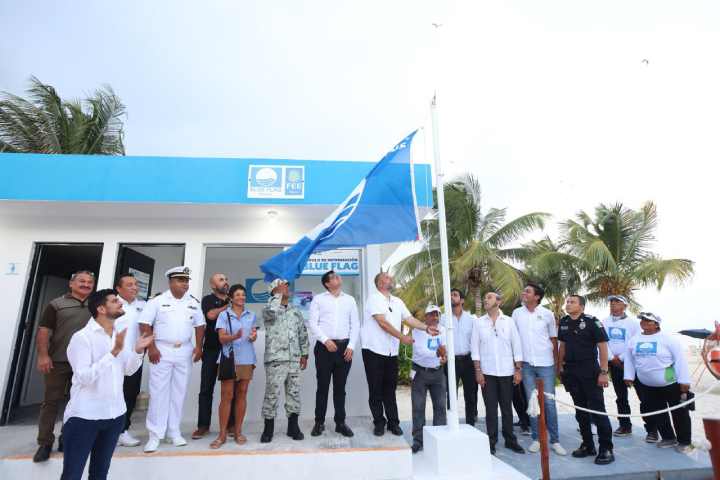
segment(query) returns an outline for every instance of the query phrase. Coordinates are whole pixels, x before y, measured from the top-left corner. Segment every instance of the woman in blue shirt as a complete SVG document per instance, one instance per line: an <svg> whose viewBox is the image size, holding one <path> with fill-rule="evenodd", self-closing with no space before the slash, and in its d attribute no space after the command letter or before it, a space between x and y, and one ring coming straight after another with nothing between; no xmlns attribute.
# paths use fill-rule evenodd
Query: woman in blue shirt
<svg viewBox="0 0 720 480"><path fill-rule="evenodd" d="M236 443L242 445L247 441L241 432L243 420L246 412L248 387L253 375L256 361L256 357L253 342L257 339L256 324L256 317L254 313L245 309L246 291L242 285L236 284L231 287L228 294L230 301L230 306L218 316L216 326L219 339L223 349L223 355L229 356L232 348L235 362L235 379L221 380L221 398L219 410L220 433L210 446L213 450L221 447L227 440L227 426L231 407L234 408L235 418L234 434Z"/></svg>

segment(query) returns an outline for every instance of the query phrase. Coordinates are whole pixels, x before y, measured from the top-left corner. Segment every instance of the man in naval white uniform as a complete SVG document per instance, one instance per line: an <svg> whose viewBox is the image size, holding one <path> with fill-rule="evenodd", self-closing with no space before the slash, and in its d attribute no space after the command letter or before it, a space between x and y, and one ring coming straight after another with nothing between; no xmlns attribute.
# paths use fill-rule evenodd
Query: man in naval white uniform
<svg viewBox="0 0 720 480"><path fill-rule="evenodd" d="M204 334L205 322L199 301L189 293L190 268L179 266L166 271L169 284L168 290L148 301L138 321L142 335L154 334L154 341L148 349L148 356L151 363L149 387L150 399L146 422L149 433L149 439L144 449L145 453L157 451L160 441L167 436L168 441L176 446L183 446L187 444L180 431L180 425L187 386L190 376L192 362L197 362L202 356L201 346ZM192 342L193 330L195 337L195 347Z"/></svg>

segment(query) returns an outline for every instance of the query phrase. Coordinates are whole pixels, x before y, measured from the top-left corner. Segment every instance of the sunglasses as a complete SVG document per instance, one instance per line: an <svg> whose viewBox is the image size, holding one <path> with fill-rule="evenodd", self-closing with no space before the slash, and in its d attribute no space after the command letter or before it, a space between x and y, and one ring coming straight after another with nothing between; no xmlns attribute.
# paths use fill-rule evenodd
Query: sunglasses
<svg viewBox="0 0 720 480"><path fill-rule="evenodd" d="M87 275L93 278L95 277L95 274L93 272L85 270L81 270L72 274L70 280L75 280L75 278L79 275Z"/></svg>

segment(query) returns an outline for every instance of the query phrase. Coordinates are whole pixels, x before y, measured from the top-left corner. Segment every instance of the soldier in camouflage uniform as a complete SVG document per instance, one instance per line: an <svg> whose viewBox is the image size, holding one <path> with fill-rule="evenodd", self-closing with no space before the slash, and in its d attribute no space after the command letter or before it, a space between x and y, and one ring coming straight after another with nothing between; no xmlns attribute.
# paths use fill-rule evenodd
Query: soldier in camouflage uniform
<svg viewBox="0 0 720 480"><path fill-rule="evenodd" d="M277 279L270 284L269 290L272 296L262 313L266 333L264 361L266 377L266 385L262 411L265 424L261 439L262 444L271 442L274 431L274 419L281 388L285 387L285 407L288 418L287 435L296 440L301 440L305 437L299 429L298 418L300 411L300 372L307 367L307 362L309 345L308 336L302 313L289 302L289 288L287 280Z"/></svg>

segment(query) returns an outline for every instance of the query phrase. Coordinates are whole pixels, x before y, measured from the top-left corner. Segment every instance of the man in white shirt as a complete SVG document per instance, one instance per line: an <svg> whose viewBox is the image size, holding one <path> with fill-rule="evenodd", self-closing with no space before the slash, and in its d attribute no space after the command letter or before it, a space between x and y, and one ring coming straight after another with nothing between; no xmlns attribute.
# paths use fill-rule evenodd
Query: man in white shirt
<svg viewBox="0 0 720 480"><path fill-rule="evenodd" d="M199 301L189 293L190 268L179 266L166 271L169 284L169 289L148 302L138 321L142 334L154 334L155 339L148 349L148 356L151 363L149 387L150 400L146 420L146 425L150 435L144 450L147 454L156 451L160 441L167 436L169 441L178 448L188 444L181 434L180 425L187 386L189 380L192 362L197 362L202 356L202 350L205 322ZM195 337L195 347L192 342L193 333Z"/></svg>
<svg viewBox="0 0 720 480"><path fill-rule="evenodd" d="M314 297L309 309L309 317L306 323L308 329L316 341L314 349L317 382L315 416L315 424L311 432L312 437L322 435L326 415L330 383L332 378L335 431L346 437L353 437L353 432L345 422L346 414L345 410L346 384L358 338L360 325L356 301L351 295L345 294L342 290L342 278L331 270L321 276L321 282L326 291Z"/></svg>
<svg viewBox="0 0 720 480"><path fill-rule="evenodd" d="M124 378L141 368L144 349L153 341L153 336L145 336L137 339L132 349L126 348L128 329L119 331L115 322L124 313L122 303L113 289L104 289L91 294L88 300L88 308L92 316L85 327L72 336L67 351L68 360L72 367L73 373L70 400L65 410L63 430L65 447L61 479L67 480L80 480L89 455L90 457L89 478L96 479L106 478L119 436L124 427L126 406L122 392Z"/></svg>
<svg viewBox="0 0 720 480"><path fill-rule="evenodd" d="M631 414L628 398L628 388L624 381L624 360L628 345L633 337L641 333L639 322L633 318L627 316L625 311L629 302L623 295L610 295L608 299L610 308L610 316L602 321L608 337L609 361L609 371L616 397L616 403L619 414ZM632 424L630 418L622 416L619 420L619 427L612 433L616 436L621 437L632 435ZM645 427L648 434L655 430L646 423Z"/></svg>
<svg viewBox="0 0 720 480"><path fill-rule="evenodd" d="M455 356L456 388L462 383L465 405L465 422L470 425L475 425L477 418L477 397L478 387L475 377L474 367L470 353L470 347L474 316L464 309L465 293L454 287L451 291L451 297L453 330ZM448 372L447 363L442 366L447 377ZM448 316L444 315L444 322L447 327ZM449 404L449 390L448 392L448 406Z"/></svg>
<svg viewBox="0 0 720 480"><path fill-rule="evenodd" d="M118 331L126 330L125 349L131 353L139 335L139 328L137 320L146 303L144 300L137 298L138 290L137 279L130 273L119 275L115 287L123 307L124 314L115 321L115 326ZM141 386L142 374L142 366L132 375L125 377L123 385L123 392L126 406L125 423L123 431L119 438L120 446L132 447L140 445L140 440L132 436L129 430L131 423L131 418Z"/></svg>
<svg viewBox="0 0 720 480"><path fill-rule="evenodd" d="M526 397L530 399L537 379L543 379L544 391L554 395L555 389L556 368L558 362L557 326L553 313L540 305L545 293L543 287L529 281L522 292L522 306L514 310L512 316L520 336L523 354L522 374ZM544 398L547 428L549 432L551 446L557 455L567 455L566 451L559 442L559 433L557 411L554 399ZM538 440L538 428L537 417L531 417L530 422L533 441L527 450L534 453L540 451L540 444Z"/></svg>
<svg viewBox="0 0 720 480"><path fill-rule="evenodd" d="M447 362L446 343L443 327L438 327L439 332L433 335L421 330L413 330L412 377L411 397L412 407L412 433L413 437L412 452L416 453L423 449L423 428L425 424L425 410L428 391L430 395L433 409L433 426L446 425L446 385L447 381L442 367ZM437 327L441 311L439 307L434 305L428 305L425 311L425 322L428 327Z"/></svg>
<svg viewBox="0 0 720 480"><path fill-rule="evenodd" d="M399 425L399 419L396 398L396 391L399 369L398 360L399 344L410 345L414 342L412 337L402 333L402 324L422 330L429 330L433 334L438 332L437 327L429 327L412 316L402 300L390 294L395 285L392 276L386 272L380 272L375 278L376 292L370 294L366 302L361 332L363 360L369 389L369 403L374 425L373 435L380 436L384 435L386 423L389 431L398 437L404 433Z"/></svg>
<svg viewBox="0 0 720 480"><path fill-rule="evenodd" d="M486 410L486 428L489 439L491 453L494 455L498 438L498 425L497 412L499 404L502 417L502 432L505 442L505 447L517 453L526 453L518 443L513 431L512 398L513 385L521 382L522 349L519 334L512 319L501 312L499 308L502 302L501 294L489 291L482 299L486 313L476 321L472 332L471 349L477 382L481 387Z"/></svg>

